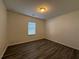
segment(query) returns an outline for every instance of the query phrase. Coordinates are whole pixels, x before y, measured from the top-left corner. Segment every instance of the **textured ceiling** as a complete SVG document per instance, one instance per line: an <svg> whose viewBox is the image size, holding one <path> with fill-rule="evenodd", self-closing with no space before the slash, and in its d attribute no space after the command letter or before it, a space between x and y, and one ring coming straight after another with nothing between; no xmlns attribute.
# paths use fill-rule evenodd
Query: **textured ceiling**
<svg viewBox="0 0 79 59"><path fill-rule="evenodd" d="M71 12L75 10L79 10L79 0L4 0L5 3L7 8L9 9L7 10L12 10L23 14L35 17L43 19L49 19L63 14ZM37 8L40 6L43 5L47 7L48 8L48 12L44 13L41 13L37 12Z"/></svg>

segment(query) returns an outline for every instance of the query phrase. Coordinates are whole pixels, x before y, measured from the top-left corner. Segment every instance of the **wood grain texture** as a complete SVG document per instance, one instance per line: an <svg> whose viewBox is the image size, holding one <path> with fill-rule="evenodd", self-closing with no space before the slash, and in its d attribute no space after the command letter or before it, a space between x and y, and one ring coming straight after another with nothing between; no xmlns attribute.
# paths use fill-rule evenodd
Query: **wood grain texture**
<svg viewBox="0 0 79 59"><path fill-rule="evenodd" d="M4 55L2 59L79 59L79 51L65 46L54 42L50 41L46 39L41 39L43 40L39 40L27 43L20 44L8 47L8 48Z"/></svg>

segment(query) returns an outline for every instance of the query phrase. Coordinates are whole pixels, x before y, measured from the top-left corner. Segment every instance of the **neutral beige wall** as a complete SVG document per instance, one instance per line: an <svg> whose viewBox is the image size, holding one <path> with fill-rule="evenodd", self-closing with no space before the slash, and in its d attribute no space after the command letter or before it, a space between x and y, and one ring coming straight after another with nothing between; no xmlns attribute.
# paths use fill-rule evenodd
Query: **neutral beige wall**
<svg viewBox="0 0 79 59"><path fill-rule="evenodd" d="M0 59L1 59L2 55L3 57L4 51L5 51L7 46L6 33L7 22L6 17L7 19L6 14L6 9L2 1L3 0L0 0Z"/></svg>
<svg viewBox="0 0 79 59"><path fill-rule="evenodd" d="M62 15L58 17L50 19L46 21L47 34L47 38L50 40L55 41L68 46L76 49L79 49L79 11L75 11L73 12L68 14Z"/></svg>
<svg viewBox="0 0 79 59"><path fill-rule="evenodd" d="M45 27L44 29L45 26L44 21L39 19L27 16L14 12L10 11L8 11L8 39L10 43L8 44L12 45L22 43L31 41L40 39L45 38ZM27 35L27 24L29 21L32 21L36 22L37 26L37 30L36 35L30 36Z"/></svg>

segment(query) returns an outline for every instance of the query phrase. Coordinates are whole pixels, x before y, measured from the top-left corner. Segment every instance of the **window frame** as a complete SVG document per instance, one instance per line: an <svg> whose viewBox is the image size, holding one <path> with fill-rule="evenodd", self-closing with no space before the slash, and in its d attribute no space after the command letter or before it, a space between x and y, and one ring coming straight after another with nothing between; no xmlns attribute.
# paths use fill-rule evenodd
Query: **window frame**
<svg viewBox="0 0 79 59"><path fill-rule="evenodd" d="M27 32L28 36L31 36L36 35L36 30L37 32L36 26L37 28L36 22L30 21L29 21L27 25ZM30 27L29 23L34 23L35 24L34 27L35 25L34 34L29 34L29 25Z"/></svg>

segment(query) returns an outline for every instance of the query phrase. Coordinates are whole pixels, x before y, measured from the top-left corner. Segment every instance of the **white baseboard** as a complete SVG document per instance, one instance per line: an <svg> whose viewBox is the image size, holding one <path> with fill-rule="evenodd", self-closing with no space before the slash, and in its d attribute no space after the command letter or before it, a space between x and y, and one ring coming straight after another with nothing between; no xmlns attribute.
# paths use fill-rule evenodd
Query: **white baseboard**
<svg viewBox="0 0 79 59"><path fill-rule="evenodd" d="M8 46L6 46L3 51L2 56L1 54L0 59L2 59L3 56Z"/></svg>

